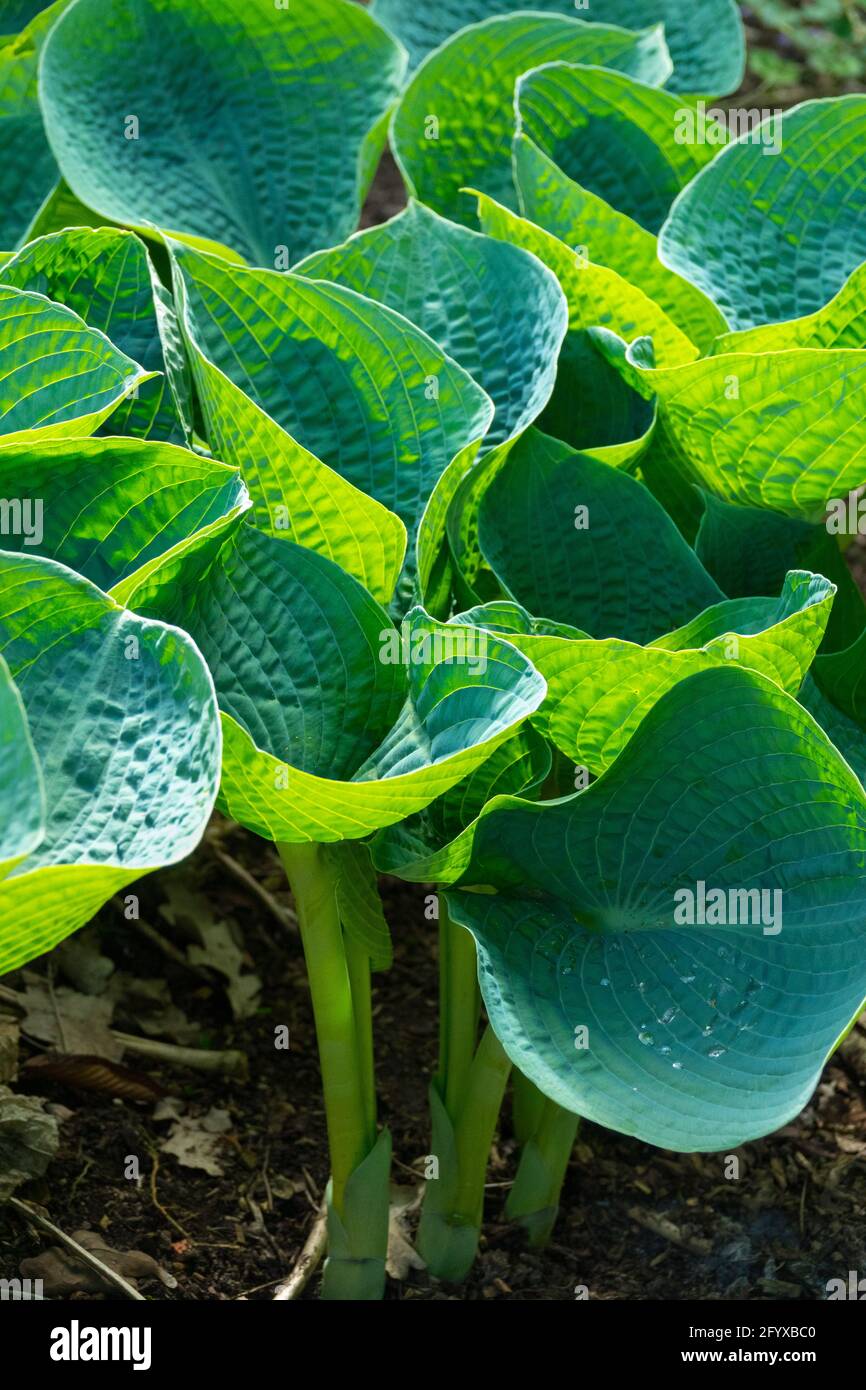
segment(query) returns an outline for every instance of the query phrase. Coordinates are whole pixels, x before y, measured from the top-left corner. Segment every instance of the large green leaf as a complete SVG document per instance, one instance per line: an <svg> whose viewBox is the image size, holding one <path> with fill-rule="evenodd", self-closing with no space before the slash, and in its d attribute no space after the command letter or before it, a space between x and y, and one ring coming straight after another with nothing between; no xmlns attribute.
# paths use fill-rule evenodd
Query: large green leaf
<svg viewBox="0 0 866 1390"><path fill-rule="evenodd" d="M839 290L852 270L866 259L866 192L861 175L866 151L866 96L851 95L803 103L779 117L771 116L778 149L744 138L725 149L678 198L660 235L660 254L665 263L705 291L719 306L732 328L741 329L809 314L822 307Z"/></svg>
<svg viewBox="0 0 866 1390"><path fill-rule="evenodd" d="M518 79L515 100L519 132L529 137L565 174L653 233L659 230L676 196L718 151L714 145L681 142L677 138L683 113L690 109L679 99L629 75L562 62L550 63Z"/></svg>
<svg viewBox="0 0 866 1390"><path fill-rule="evenodd" d="M752 672L731 668L700 673L678 684L651 711L615 765L584 793L556 803L493 802L477 821L463 883L496 885L499 895L449 892L449 909L476 937L482 993L492 1025L515 1064L557 1103L602 1124L667 1148L689 1151L729 1148L774 1129L794 1117L813 1091L826 1056L861 1005L866 988L866 800L861 786L809 715L778 688ZM718 890L734 921L699 908L702 891ZM684 914L685 893L698 905L693 925ZM760 917L748 892L767 893Z"/></svg>
<svg viewBox="0 0 866 1390"><path fill-rule="evenodd" d="M180 860L192 851L207 824L218 788L220 735L213 685L200 655L185 633L127 612L82 577L49 559L0 552L0 649L20 692L45 784L46 825L44 838L0 883L0 974L29 961L84 924L113 893L151 869Z"/></svg>
<svg viewBox="0 0 866 1390"><path fill-rule="evenodd" d="M541 708L532 716L532 725L575 763L597 776L616 760L650 708L671 687L689 675L713 667L738 664L760 672L791 694L796 696L813 661L825 631L835 589L823 577L796 571L786 576L780 599L753 598L723 601L704 611L688 624L645 647L614 639L593 642L584 634L526 620L529 615L508 613L504 604L484 605L454 619L501 631L524 653L547 682L548 693Z"/></svg>
<svg viewBox="0 0 866 1390"><path fill-rule="evenodd" d="M47 556L71 568L105 591L114 590L117 598L141 584L145 574L195 533L207 532L216 523L247 510L249 498L236 470L172 445L126 438L100 438L30 442L26 435L18 442L0 447L0 492L9 504L17 498L28 526L3 532L6 549Z"/></svg>
<svg viewBox="0 0 866 1390"><path fill-rule="evenodd" d="M479 516L479 543L485 558L507 593L532 613L572 625L598 638L619 637L639 644L651 641L724 598L664 511L642 484L622 472L531 430L516 445L482 497ZM624 564L626 538L632 563Z"/></svg>
<svg viewBox="0 0 866 1390"><path fill-rule="evenodd" d="M221 244L255 263L273 266L287 253L290 261L348 234L356 225L364 186L384 139L383 119L398 91L406 60L402 50L360 7L345 0L310 0L278 8L268 0L78 0L52 30L41 61L41 96L47 132L63 176L79 199L111 219L137 228L150 223L195 240Z"/></svg>
<svg viewBox="0 0 866 1390"><path fill-rule="evenodd" d="M819 310L796 319L749 328L720 335L712 351L724 353L744 351L772 351L800 347L862 349L866 344L866 261L854 270L837 294Z"/></svg>
<svg viewBox="0 0 866 1390"><path fill-rule="evenodd" d="M117 349L100 331L89 328L77 314L35 293L20 291L0 284L0 377L4 384L0 424L0 437L6 436L6 442L22 437L77 437L90 435L115 408L153 376Z"/></svg>
<svg viewBox="0 0 866 1390"><path fill-rule="evenodd" d="M668 83L673 90L725 94L739 87L744 70L745 44L739 10L733 0L692 0L687 5L678 0L584 0L533 0L532 11L569 15L582 11L595 22L637 28L662 22L675 69ZM416 0L373 0L372 12L408 49L412 68L457 30L493 15L529 7L511 0L442 0L436 5L419 5Z"/></svg>
<svg viewBox="0 0 866 1390"><path fill-rule="evenodd" d="M29 729L26 713L5 661L0 656L0 879L39 845L45 834L45 794L41 772Z"/></svg>
<svg viewBox="0 0 866 1390"><path fill-rule="evenodd" d="M469 208L459 190L469 184L510 205L515 201L510 159L514 120L512 102L516 80L530 69L557 60L606 65L644 78L650 83L663 81L670 74L670 61L660 27L639 33L561 16L522 12L513 15L497 16L461 30L424 61L407 88L392 119L392 142L394 153L410 192L444 215L471 225Z"/></svg>
<svg viewBox="0 0 866 1390"><path fill-rule="evenodd" d="M656 302L677 327L703 352L726 327L724 319L710 299L686 280L663 265L658 257L658 239L642 226L572 180L524 134L515 136L513 152L514 176L523 215L572 248L584 247L585 260L608 267Z"/></svg>
<svg viewBox="0 0 866 1390"><path fill-rule="evenodd" d="M659 425L676 466L706 490L736 505L767 508L809 521L819 520L829 498L840 498L866 480L866 353L857 350L804 348L772 352L740 352L711 357L669 369L655 369L650 343L639 339L628 348L604 328L592 334L609 359L637 389L658 397Z"/></svg>
<svg viewBox="0 0 866 1390"><path fill-rule="evenodd" d="M481 385L493 401L497 412L486 442L492 444L503 441L533 422L549 399L555 379L557 358L568 323L564 297L555 277L522 249L460 227L410 198L409 206L389 222L355 235L342 245L313 255L295 268L296 273L341 284L393 308L424 330Z"/></svg>
<svg viewBox="0 0 866 1390"><path fill-rule="evenodd" d="M137 395L115 411L110 424L111 432L153 437L183 442L184 434L168 383L157 305L161 288L143 244L134 234L118 229L93 229L76 227L32 241L2 268L2 281L23 290L35 291L74 310L90 327L100 330L126 355L157 376L143 386ZM161 305L160 314L171 312L166 305Z"/></svg>
<svg viewBox="0 0 866 1390"><path fill-rule="evenodd" d="M661 361L670 366L696 359L698 350L654 300L615 271L588 259L581 248L574 248L484 195L478 194L478 216L482 227L489 235L532 252L554 272L563 288L568 306L568 333L559 356L555 388L551 399L537 421L540 429L579 448L614 445L637 439L649 426L652 412L597 351L588 330L599 324L627 337L626 325L644 324L643 332L652 335Z"/></svg>
<svg viewBox="0 0 866 1390"><path fill-rule="evenodd" d="M41 208L56 186L59 176L56 163L45 134L38 92L38 66L41 49L53 24L70 0L57 0L56 4L37 15L18 33L18 24L13 18L14 30L7 30L0 16L0 32L15 32L17 36L0 48L0 144L4 153L0 164L0 248L14 248L26 241Z"/></svg>
<svg viewBox="0 0 866 1390"><path fill-rule="evenodd" d="M250 397L257 406L307 450L403 521L414 545L431 493L450 464L467 446L475 447L489 428L494 406L481 388L426 335L393 310L343 287L294 275L229 266L217 258L177 247L178 289L186 331L201 356ZM225 456L231 425L221 421L226 393L204 394L210 427ZM339 504L350 515L348 499Z"/></svg>
<svg viewBox="0 0 866 1390"><path fill-rule="evenodd" d="M399 630L359 584L322 555L243 525L234 529L207 558L200 549L186 566L131 601L182 626L193 635L211 667L223 716L225 744L221 799L230 815L266 838L291 842L357 839L416 811L471 774L544 699L544 682L512 645L492 635L471 634L455 648L454 632L415 609Z"/></svg>

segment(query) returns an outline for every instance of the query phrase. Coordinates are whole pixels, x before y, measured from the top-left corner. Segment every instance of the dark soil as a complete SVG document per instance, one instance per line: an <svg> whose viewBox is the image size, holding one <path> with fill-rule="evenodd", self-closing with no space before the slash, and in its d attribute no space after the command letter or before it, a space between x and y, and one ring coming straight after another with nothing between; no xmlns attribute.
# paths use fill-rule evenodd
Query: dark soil
<svg viewBox="0 0 866 1390"><path fill-rule="evenodd" d="M178 1280L175 1291L144 1279L140 1288L151 1297L190 1300L267 1299L298 1257L321 1199L328 1166L314 1033L299 942L215 856L215 844L227 849L283 900L281 871L270 846L221 821L193 858L173 873L241 928L250 965L265 982L256 1016L234 1024L222 992L169 960L109 904L98 919L101 947L125 972L167 979L173 998L202 1028L196 1044L243 1049L250 1059L248 1081L211 1078L126 1056L127 1063L185 1101L192 1115L217 1106L230 1112L231 1128L218 1142L222 1177L191 1170L159 1151L167 1126L153 1117L154 1107L45 1082L29 1087L60 1107L62 1146L46 1177L25 1190L64 1231L95 1230L116 1250L144 1250ZM824 1297L826 1281L866 1266L866 1070L858 1037L827 1069L815 1098L801 1117L781 1133L738 1150L739 1178L732 1178L728 1156L669 1154L584 1123L571 1163L552 1245L531 1251L503 1218L503 1203L516 1166L507 1115L494 1151L481 1256L465 1287L440 1286L419 1271L389 1285L388 1298L571 1300L581 1285L596 1299L814 1299ZM424 914L424 892L384 879L383 894L396 945L393 969L375 980L380 1118L393 1131L396 1179L411 1186L420 1157L428 1151L426 1088L436 1060L436 932ZM0 1218L0 1268L7 1277L50 1242L12 1212ZM142 918L171 935L159 913L166 877L157 875L140 884ZM274 1027L284 1023L290 1028L290 1050L274 1049ZM131 1154L139 1157L140 1183L123 1176ZM315 1278L304 1297L315 1297Z"/></svg>

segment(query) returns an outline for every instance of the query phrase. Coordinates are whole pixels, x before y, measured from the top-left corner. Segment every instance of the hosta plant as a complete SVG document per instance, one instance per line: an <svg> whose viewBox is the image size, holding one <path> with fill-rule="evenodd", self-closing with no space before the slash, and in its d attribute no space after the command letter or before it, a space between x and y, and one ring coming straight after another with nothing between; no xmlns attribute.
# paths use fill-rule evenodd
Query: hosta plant
<svg viewBox="0 0 866 1390"><path fill-rule="evenodd" d="M478 1246L488 1154L510 1077L520 1162L506 1210L538 1244L549 1237L579 1117L670 1149L725 1150L783 1125L802 1108L866 992L866 606L845 562L865 483L866 97L818 100L737 128L707 101L735 90L744 69L741 29L733 0L597 0L585 11L555 0L525 10L490 0L454 0L426 14L403 0L311 0L302 7L233 0L57 0L0 50L10 97L1 109L0 402L0 797L3 801L0 968L18 967L84 923L119 886L192 850L214 804L278 848L296 901L318 1035L330 1152L326 1297L381 1298L387 1253L390 1138L377 1119L371 974L392 956L374 870L436 888L441 989L439 1061L430 1086L432 1164L417 1241L432 1275L462 1279ZM387 138L406 184L406 208L360 232L359 212Z"/></svg>

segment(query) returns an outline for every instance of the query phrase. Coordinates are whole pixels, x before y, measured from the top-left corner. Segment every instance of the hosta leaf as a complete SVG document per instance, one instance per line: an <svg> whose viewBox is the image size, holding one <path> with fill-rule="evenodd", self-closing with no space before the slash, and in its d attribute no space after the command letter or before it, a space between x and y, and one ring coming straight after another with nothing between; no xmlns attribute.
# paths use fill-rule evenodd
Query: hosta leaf
<svg viewBox="0 0 866 1390"><path fill-rule="evenodd" d="M0 554L0 648L20 692L47 791L45 839L0 883L0 974L13 969L47 950L86 922L111 895L152 868L179 861L192 851L208 822L217 790L220 754L219 726L212 682L197 650L184 633L125 611L89 582L54 561L27 555Z"/></svg>
<svg viewBox="0 0 866 1390"><path fill-rule="evenodd" d="M183 433L165 374L166 367L155 300L160 288L143 243L133 234L119 229L90 229L75 227L31 242L1 269L3 282L23 290L35 291L74 310L92 328L101 330L119 349L149 372L160 373L141 388L138 397L125 402L113 415L109 427L113 434L127 433L183 442Z"/></svg>
<svg viewBox="0 0 866 1390"><path fill-rule="evenodd" d="M532 10L567 15L583 10L595 22L637 28L662 22L675 70L667 85L676 90L725 94L739 87L744 69L744 36L735 0L694 0L686 6L678 0L594 0L581 4L571 0L533 0ZM457 30L491 16L524 7L512 0L444 0L435 6L420 6L413 0L374 0L372 11L382 24L397 36L408 49L412 68Z"/></svg>
<svg viewBox="0 0 866 1390"><path fill-rule="evenodd" d="M828 642L834 648L849 645L866 624L866 606L837 543L824 524L811 524L764 509L730 505L707 493L702 493L704 511L695 541L695 549L699 559L724 592L731 598L771 594L780 588L788 571L794 569L810 570L824 576L836 585L837 591L828 628Z"/></svg>
<svg viewBox="0 0 866 1390"><path fill-rule="evenodd" d="M68 4L69 0L58 1L25 25L7 31L0 19L0 31L17 34L0 49L0 142L4 154L0 167L0 247L14 248L25 242L43 204L50 196L59 178L57 166L45 134L38 92L38 65L42 47L53 24Z"/></svg>
<svg viewBox="0 0 866 1390"><path fill-rule="evenodd" d="M549 691L542 707L531 717L534 726L577 764L599 775L617 758L652 705L675 683L700 670L736 663L758 671L796 696L824 635L835 589L824 578L802 572L788 574L780 599L726 600L704 611L684 627L642 648L620 640L593 641L578 632L547 630L535 620L529 629L522 620L509 630L510 615L501 613L505 605L491 604L460 616L482 627L501 624L510 641L522 651L546 680Z"/></svg>
<svg viewBox="0 0 866 1390"><path fill-rule="evenodd" d="M775 351L800 347L861 349L866 347L866 262L856 268L836 295L825 305L813 313L785 322L768 324L721 335L713 347L714 353Z"/></svg>
<svg viewBox="0 0 866 1390"><path fill-rule="evenodd" d="M718 151L715 145L677 142L679 114L688 109L683 100L624 74L562 62L550 63L519 78L515 99L519 132L529 137L564 173L651 232L658 232L675 197Z"/></svg>
<svg viewBox="0 0 866 1390"><path fill-rule="evenodd" d="M9 442L20 437L77 437L90 435L117 406L152 376L119 350L99 331L89 328L77 314L34 293L20 291L0 284L0 378L4 383L3 409L0 413L0 437Z"/></svg>
<svg viewBox="0 0 866 1390"><path fill-rule="evenodd" d="M0 879L39 845L45 834L45 795L41 772L29 729L26 713L5 661L0 657Z"/></svg>
<svg viewBox="0 0 866 1390"><path fill-rule="evenodd" d="M234 531L204 566L200 551L190 566L148 601L148 611L158 611L190 632L211 666L223 716L225 743L221 799L230 815L266 838L290 842L356 839L418 810L470 774L543 699L545 684L529 664L507 641L477 633L478 651L467 640L448 660L436 646L454 636L417 609L398 632L382 609L358 583L318 553L243 526Z"/></svg>
<svg viewBox="0 0 866 1390"><path fill-rule="evenodd" d="M722 315L710 299L689 282L663 265L658 257L658 241L653 234L568 177L524 134L515 137L513 153L514 176L523 215L572 248L583 247L586 259L600 266L607 266L655 302L691 342L703 351L727 328Z"/></svg>
<svg viewBox="0 0 866 1390"><path fill-rule="evenodd" d="M581 795L549 804L494 803L479 819L465 882L499 885L499 896L451 891L447 896L452 915L474 933L479 952L479 976L489 1019L513 1061L554 1101L596 1122L664 1147L687 1151L729 1148L784 1125L805 1104L839 1035L860 1007L866 987L866 800L861 786L809 715L788 696L756 674L733 668L701 673L677 685L653 708L614 767ZM707 925L674 916L686 890L699 904L701 888L728 894L765 890L762 920L744 898L733 899L735 923L717 925L709 902Z"/></svg>
<svg viewBox="0 0 866 1390"><path fill-rule="evenodd" d="M10 507L18 499L24 524L15 531L4 526L3 543L7 550L41 554L65 564L105 591L117 589L115 598L137 586L147 571L188 538L229 516L241 514L250 503L237 471L173 445L126 438L93 438L30 443L26 438L0 448L0 491Z"/></svg>
<svg viewBox="0 0 866 1390"><path fill-rule="evenodd" d="M414 544L424 510L437 481L460 451L483 438L493 415L492 403L480 387L425 334L390 309L346 288L298 276L229 266L214 257L176 247L179 287L186 330L200 353L307 450L403 521ZM216 425L219 400L209 416L224 445L230 427Z"/></svg>
<svg viewBox="0 0 866 1390"><path fill-rule="evenodd" d="M392 121L392 148L410 192L442 214L471 225L469 207L459 191L469 184L508 204L515 203L510 157L514 120L512 103L517 79L528 70L558 59L622 69L651 83L664 81L670 72L670 61L660 27L640 33L556 15L525 12L492 18L461 30L424 61L405 91Z"/></svg>
<svg viewBox="0 0 866 1390"><path fill-rule="evenodd" d="M479 193L478 214L481 226L488 235L531 251L553 271L562 286L568 305L568 333L559 356L556 383L552 398L538 420L538 427L578 448L619 444L634 440L648 428L652 413L598 352L587 330L601 324L620 334L625 325L645 324L644 332L652 335L661 361L670 366L697 358L698 350L655 302L611 269L590 262L581 248L571 248L555 236Z"/></svg>
<svg viewBox="0 0 866 1390"><path fill-rule="evenodd" d="M292 260L348 234L357 223L363 180L384 137L382 120L399 89L406 55L360 6L341 0L309 0L282 8L255 0L78 0L53 29L42 59L41 96L48 135L65 179L81 200L112 220L136 227L153 223L178 235L222 245L254 263L273 266L282 249Z"/></svg>
<svg viewBox="0 0 866 1390"><path fill-rule="evenodd" d="M866 194L860 173L866 152L866 96L851 95L803 103L779 117L770 116L779 147L771 155L763 145L744 138L728 147L679 197L660 235L660 253L665 263L700 287L718 304L732 328L741 329L809 314L825 305L839 290L852 270L866 259Z"/></svg>
<svg viewBox="0 0 866 1390"><path fill-rule="evenodd" d="M419 326L471 375L495 403L496 414L486 442L499 443L532 423L550 398L556 374L556 361L566 328L567 314L562 292L554 276L523 250L458 226L411 199L408 207L389 222L360 233L342 245L313 255L294 269L312 278L336 282L389 306Z"/></svg>
<svg viewBox="0 0 866 1390"><path fill-rule="evenodd" d="M866 353L852 350L796 349L777 352L731 353L668 369L654 369L649 344L638 340L627 349L604 329L592 331L597 343L630 383L647 393L658 395L659 424L679 466L703 488L736 505L769 508L788 516L814 521L820 519L829 498L840 498L866 480Z"/></svg>
<svg viewBox="0 0 866 1390"><path fill-rule="evenodd" d="M677 531L672 521L644 486L621 471L584 456L532 429L519 441L481 499L479 518L479 543L486 560L508 594L534 614L570 624L598 638L614 636L642 644L662 635L724 597ZM624 567L621 562L623 539L627 534L641 563Z"/></svg>

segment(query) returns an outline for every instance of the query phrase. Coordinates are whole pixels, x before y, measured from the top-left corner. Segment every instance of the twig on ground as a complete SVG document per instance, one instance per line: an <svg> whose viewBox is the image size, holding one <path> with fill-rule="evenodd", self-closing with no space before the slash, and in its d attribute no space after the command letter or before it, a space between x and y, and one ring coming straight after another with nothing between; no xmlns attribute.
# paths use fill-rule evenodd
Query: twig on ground
<svg viewBox="0 0 866 1390"><path fill-rule="evenodd" d="M213 850L215 856L223 865L230 872L253 893L257 896L283 928L298 936L299 929L296 916L289 908L285 907L238 861L215 844Z"/></svg>
<svg viewBox="0 0 866 1390"><path fill-rule="evenodd" d="M212 1051L207 1049L189 1048L152 1039L147 1039L112 1030L112 1034L130 1052L173 1065L186 1066L203 1072L214 1072L229 1076L247 1077L248 1061L246 1054L237 1050Z"/></svg>
<svg viewBox="0 0 866 1390"><path fill-rule="evenodd" d="M327 1216L326 1207L323 1203L317 1214L308 1237L288 1278L279 1285L274 1295L274 1301L286 1301L298 1299L312 1276L325 1253L327 1242Z"/></svg>
<svg viewBox="0 0 866 1390"><path fill-rule="evenodd" d="M154 1148L150 1149L152 1162L150 1174L150 1191L152 1201L157 1210L182 1236L193 1244L195 1244L194 1238L186 1230L166 1209L159 1200L157 1193L157 1180L160 1163L158 1151Z"/></svg>
<svg viewBox="0 0 866 1390"><path fill-rule="evenodd" d="M48 1219L32 1208L29 1204L14 1195L8 1198L8 1204L33 1224L55 1238L81 1261L118 1289L127 1298L137 1301L148 1301L145 1296L136 1289L121 1275L107 1265L94 1254L82 1246Z"/></svg>

